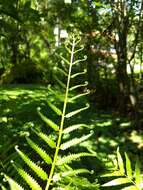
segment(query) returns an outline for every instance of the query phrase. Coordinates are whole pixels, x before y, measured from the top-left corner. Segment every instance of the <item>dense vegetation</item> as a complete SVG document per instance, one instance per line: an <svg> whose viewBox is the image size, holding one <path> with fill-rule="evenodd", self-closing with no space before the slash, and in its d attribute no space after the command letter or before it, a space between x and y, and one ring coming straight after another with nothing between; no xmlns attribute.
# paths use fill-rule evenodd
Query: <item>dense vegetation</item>
<svg viewBox="0 0 143 190"><path fill-rule="evenodd" d="M143 190L142 162L143 136L142 126L143 102L142 70L143 54L143 0L60 0L0 0L0 52L1 56L0 63L0 128L1 132L0 145L0 186L1 190L9 189L13 190L30 189L37 190L46 189L60 190L89 189L105 189Z"/></svg>

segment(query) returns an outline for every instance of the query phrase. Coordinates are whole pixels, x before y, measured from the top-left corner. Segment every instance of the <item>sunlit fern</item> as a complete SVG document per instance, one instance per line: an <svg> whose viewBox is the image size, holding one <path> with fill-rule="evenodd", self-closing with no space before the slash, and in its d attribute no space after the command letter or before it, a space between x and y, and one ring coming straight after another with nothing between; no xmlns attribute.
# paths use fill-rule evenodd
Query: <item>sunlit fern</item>
<svg viewBox="0 0 143 190"><path fill-rule="evenodd" d="M102 177L115 177L115 178L108 182L102 185L103 187L112 186L116 186L123 185L123 188L120 189L124 190L142 190L143 188L143 175L141 174L140 163L138 159L136 161L135 168L134 172L132 168L132 163L130 159L127 154L126 152L125 155L125 161L124 163L123 158L120 153L118 147L117 152L117 160L114 160L115 167L115 171L114 171L111 173L106 174Z"/></svg>
<svg viewBox="0 0 143 190"><path fill-rule="evenodd" d="M55 151L53 155L50 154L33 140L28 136L26 138L27 142L31 148L35 151L35 154L40 156L44 163L50 167L50 171L47 171L40 166L40 164L35 163L27 154L20 150L18 146L15 147L16 151L24 162L25 162L29 169L27 170L24 169L16 163L12 162L14 167L18 173L28 185L30 189L35 190L47 190L53 186L53 184L62 179L65 178L69 181L65 189L70 189L70 188L74 182L73 179L76 175L83 173L91 173L90 171L84 168L72 169L68 164L77 159L87 156L94 156L96 155L86 152L82 152L68 155L62 154L58 151L64 151L73 146L75 146L91 137L92 132L81 137L68 140L67 142L63 142L62 138L64 134L68 134L83 127L88 127L84 124L75 124L71 126L65 127L65 121L70 118L87 109L89 106L88 104L84 107L67 113L67 105L71 104L80 98L90 93L87 91L80 94L72 96L69 96L69 91L72 92L79 88L87 86L87 82L73 86L70 85L71 80L77 78L82 75L86 73L86 70L76 73L72 73L72 67L86 60L86 56L82 59L75 60L75 55L84 48L79 46L81 38L77 35L71 35L65 43L65 47L70 56L69 60L61 55L60 56L65 65L65 68L68 68L68 71L57 67L55 68L62 74L67 78L67 82L66 86L57 76L55 78L61 87L65 90L65 94L63 98L54 90L49 86L48 88L51 93L54 94L59 101L63 100L63 110L60 110L57 106L50 102L48 102L48 106L59 116L61 117L60 124L58 124L54 121L43 114L40 107L37 109L38 113L41 118L48 126L51 131L51 135L54 132L58 138L55 139L50 135L45 134L44 132L33 129L34 134L43 142L47 143L48 147ZM13 179L7 175L3 174L6 181L8 181L11 190L20 190L24 189ZM30 169L34 173L34 177L29 173ZM41 188L41 183L39 183L39 180L43 180ZM94 189L99 188L95 184Z"/></svg>

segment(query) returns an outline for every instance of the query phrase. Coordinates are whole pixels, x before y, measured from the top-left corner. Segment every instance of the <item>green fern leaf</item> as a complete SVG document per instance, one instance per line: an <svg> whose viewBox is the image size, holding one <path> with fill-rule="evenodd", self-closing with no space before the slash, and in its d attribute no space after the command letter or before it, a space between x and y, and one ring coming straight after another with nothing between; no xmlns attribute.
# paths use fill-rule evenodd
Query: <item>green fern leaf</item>
<svg viewBox="0 0 143 190"><path fill-rule="evenodd" d="M89 170L85 169L75 169L77 170L72 170L64 172L61 174L63 178L64 177L69 176L73 176L83 173L91 173Z"/></svg>
<svg viewBox="0 0 143 190"><path fill-rule="evenodd" d="M125 174L124 164L123 160L119 151L119 147L117 150L117 158L119 169L121 173L121 174Z"/></svg>
<svg viewBox="0 0 143 190"><path fill-rule="evenodd" d="M127 154L128 153L125 153L126 163L126 171L127 175L131 180L133 178L132 173L131 162Z"/></svg>
<svg viewBox="0 0 143 190"><path fill-rule="evenodd" d="M52 164L52 160L50 156L41 148L30 139L28 138L26 138L26 139L28 143L31 147L31 148L35 150L44 161L48 164Z"/></svg>
<svg viewBox="0 0 143 190"><path fill-rule="evenodd" d="M47 102L49 106L57 115L61 116L62 115L62 111L50 102L48 100Z"/></svg>
<svg viewBox="0 0 143 190"><path fill-rule="evenodd" d="M36 130L33 130L37 135L38 136L42 139L52 148L56 148L56 143L49 137L45 134L41 132L37 132Z"/></svg>
<svg viewBox="0 0 143 190"><path fill-rule="evenodd" d="M58 71L63 74L63 75L68 76L68 75L64 70L60 68L55 66L54 69L54 70Z"/></svg>
<svg viewBox="0 0 143 190"><path fill-rule="evenodd" d="M0 184L1 190L7 190L4 186ZM17 189L14 188L12 189L12 188L11 186L11 190L17 190ZM22 190L20 189L18 189L18 190Z"/></svg>
<svg viewBox="0 0 143 190"><path fill-rule="evenodd" d="M111 181L106 183L102 185L103 187L110 186L115 186L124 184L132 182L127 178L123 177L122 177L120 178L119 178L112 180Z"/></svg>
<svg viewBox="0 0 143 190"><path fill-rule="evenodd" d="M17 146L15 148L18 153L20 156L29 167L38 175L41 179L46 180L48 177L46 173L41 167L36 164L27 156L21 151L19 150Z"/></svg>
<svg viewBox="0 0 143 190"><path fill-rule="evenodd" d="M124 188L121 189L124 190L139 190L136 186L132 185Z"/></svg>
<svg viewBox="0 0 143 190"><path fill-rule="evenodd" d="M77 159L81 157L92 156L96 156L90 153L83 152L81 153L73 154L66 156L65 155L62 159L61 157L57 162L57 166L58 165L66 164L72 162L72 161Z"/></svg>
<svg viewBox="0 0 143 190"><path fill-rule="evenodd" d="M87 135L80 138L75 138L69 141L62 144L61 146L61 150L65 150L80 143L91 137L93 133L91 133Z"/></svg>
<svg viewBox="0 0 143 190"><path fill-rule="evenodd" d="M60 56L63 61L69 65L70 63L68 60L61 55Z"/></svg>
<svg viewBox="0 0 143 190"><path fill-rule="evenodd" d="M89 104L87 104L86 107L73 111L65 115L65 118L69 118L85 110L89 108Z"/></svg>
<svg viewBox="0 0 143 190"><path fill-rule="evenodd" d="M73 65L77 64L86 60L87 58L87 56L83 56L85 57L82 59L76 60L74 63L73 61Z"/></svg>
<svg viewBox="0 0 143 190"><path fill-rule="evenodd" d="M13 164L15 168L19 174L25 181L30 187L32 190L42 190L42 189L35 179L25 171L21 168L16 166L14 163Z"/></svg>
<svg viewBox="0 0 143 190"><path fill-rule="evenodd" d="M85 68L83 72L76 73L72 75L71 74L71 78L75 78L76 77L84 74L88 72L87 71Z"/></svg>
<svg viewBox="0 0 143 190"><path fill-rule="evenodd" d="M58 125L53 122L53 121L49 119L40 112L40 108L37 109L38 113L43 121L52 128L56 131L60 130L59 129Z"/></svg>
<svg viewBox="0 0 143 190"><path fill-rule="evenodd" d="M65 186L64 190L70 190L70 189L72 182L71 182L66 186Z"/></svg>
<svg viewBox="0 0 143 190"><path fill-rule="evenodd" d="M121 175L120 171L115 171L110 173L106 173L100 176L104 177L110 177L117 176L121 177Z"/></svg>
<svg viewBox="0 0 143 190"><path fill-rule="evenodd" d="M24 190L17 182L8 176L4 174L4 177L5 179L9 184L11 190ZM2 187L2 190L6 190L6 188L4 187Z"/></svg>
<svg viewBox="0 0 143 190"><path fill-rule="evenodd" d="M81 48L76 50L75 52L74 50L74 54L78 52L83 50L84 49L83 45ZM80 60L80 62L85 61L87 58L87 56L84 56L84 59ZM74 64L76 64L75 62Z"/></svg>
<svg viewBox="0 0 143 190"><path fill-rule="evenodd" d="M57 81L62 88L66 89L66 85L55 75L54 76L55 80Z"/></svg>
<svg viewBox="0 0 143 190"><path fill-rule="evenodd" d="M69 89L70 91L74 90L78 88L84 87L88 85L88 82L86 80L84 84L82 84L74 86Z"/></svg>
<svg viewBox="0 0 143 190"><path fill-rule="evenodd" d="M89 94L90 94L90 90L87 90L87 92L83 93L73 97L74 98L70 98L69 101L72 102L79 98L83 96L85 96Z"/></svg>
<svg viewBox="0 0 143 190"><path fill-rule="evenodd" d="M134 172L135 178L135 182L137 186L137 187L141 188L140 185L141 187L142 177L141 176L140 163L138 159L136 160L135 169L135 174Z"/></svg>
<svg viewBox="0 0 143 190"><path fill-rule="evenodd" d="M70 126L66 128L63 130L63 134L67 134L73 131L83 127L89 128L89 126L85 124L76 124L71 126Z"/></svg>
<svg viewBox="0 0 143 190"><path fill-rule="evenodd" d="M53 94L51 95L55 95L57 99L61 101L62 103L64 100L64 96L60 96L62 95L60 94L56 91L51 89L51 85L48 85L48 90Z"/></svg>

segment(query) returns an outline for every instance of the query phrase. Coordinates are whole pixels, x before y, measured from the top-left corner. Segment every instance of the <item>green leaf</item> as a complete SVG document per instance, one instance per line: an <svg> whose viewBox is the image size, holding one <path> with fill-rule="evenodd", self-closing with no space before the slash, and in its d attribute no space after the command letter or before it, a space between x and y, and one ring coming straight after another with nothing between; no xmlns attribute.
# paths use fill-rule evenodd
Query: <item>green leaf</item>
<svg viewBox="0 0 143 190"><path fill-rule="evenodd" d="M40 108L37 109L38 113L43 121L53 129L56 131L60 130L59 129L58 125L53 122L53 121L49 119L40 112Z"/></svg>
<svg viewBox="0 0 143 190"><path fill-rule="evenodd" d="M133 178L132 173L131 162L127 154L128 153L125 153L126 163L126 172L128 177L132 179Z"/></svg>
<svg viewBox="0 0 143 190"><path fill-rule="evenodd" d="M74 78L80 75L82 75L88 72L87 71L85 68L83 72L76 73L72 75L71 74L71 78Z"/></svg>
<svg viewBox="0 0 143 190"><path fill-rule="evenodd" d="M62 149L60 150L65 150L80 143L91 137L93 133L92 133L90 134L89 134L80 138L75 138L69 141L62 144L60 148Z"/></svg>
<svg viewBox="0 0 143 190"><path fill-rule="evenodd" d="M67 77L68 75L64 70L60 68L55 66L53 69L60 72L61 73Z"/></svg>
<svg viewBox="0 0 143 190"><path fill-rule="evenodd" d="M85 173L91 173L89 170L85 169L77 169L75 170L67 171L62 173L62 177L69 176L74 176L78 174Z"/></svg>
<svg viewBox="0 0 143 190"><path fill-rule="evenodd" d="M139 190L136 186L132 185L124 188L121 189L124 190Z"/></svg>
<svg viewBox="0 0 143 190"><path fill-rule="evenodd" d="M87 55L86 57L85 55L83 59L79 59L73 62L73 65L77 64L86 60L87 59ZM74 53L78 53L77 52L82 50L83 48L82 46L82 48L75 51Z"/></svg>
<svg viewBox="0 0 143 190"><path fill-rule="evenodd" d="M13 164L15 168L20 175L30 187L32 190L42 190L42 189L35 179L25 171L21 168L16 166L17 165Z"/></svg>
<svg viewBox="0 0 143 190"><path fill-rule="evenodd" d="M62 115L62 111L53 104L51 102L47 101L47 102L49 106L57 115L61 116Z"/></svg>
<svg viewBox="0 0 143 190"><path fill-rule="evenodd" d="M70 187L72 183L71 181L67 186L64 187L64 190L70 190Z"/></svg>
<svg viewBox="0 0 143 190"><path fill-rule="evenodd" d="M15 148L18 153L20 156L29 167L38 175L41 179L46 180L48 177L46 173L41 167L36 164L26 155L21 151L19 150L17 146Z"/></svg>
<svg viewBox="0 0 143 190"><path fill-rule="evenodd" d="M1 190L7 190L4 186L0 184ZM11 190L23 190L19 188L20 189L16 189L14 185L14 188L11 187Z"/></svg>
<svg viewBox="0 0 143 190"><path fill-rule="evenodd" d="M71 4L71 0L64 0L65 3L70 4Z"/></svg>
<svg viewBox="0 0 143 190"><path fill-rule="evenodd" d="M41 132L37 132L36 130L32 130L42 139L52 148L56 148L56 143L49 137L45 134Z"/></svg>
<svg viewBox="0 0 143 190"><path fill-rule="evenodd" d="M11 190L24 190L17 182L8 176L4 174L4 177L7 182L8 180L9 185ZM2 189L2 190L6 190L3 186Z"/></svg>
<svg viewBox="0 0 143 190"><path fill-rule="evenodd" d="M31 147L31 148L35 150L44 161L48 164L52 164L52 160L50 156L41 148L30 139L27 137L26 138L26 139L28 143Z"/></svg>
<svg viewBox="0 0 143 190"><path fill-rule="evenodd" d="M119 169L121 173L121 174L125 174L124 164L123 160L119 151L119 147L117 150L117 158Z"/></svg>
<svg viewBox="0 0 143 190"><path fill-rule="evenodd" d="M77 85L69 88L69 91L75 90L75 89L87 86L88 84L88 82L86 80L84 84Z"/></svg>
<svg viewBox="0 0 143 190"><path fill-rule="evenodd" d="M72 161L77 159L81 157L92 156L96 156L90 153L83 152L81 153L73 154L66 156L65 155L62 159L61 157L57 162L57 166L58 165L66 164L72 162Z"/></svg>
<svg viewBox="0 0 143 190"><path fill-rule="evenodd" d="M135 182L139 188L140 188L142 180L140 167L140 163L138 159L136 160L135 169L135 174L134 172L135 178Z"/></svg>
<svg viewBox="0 0 143 190"><path fill-rule="evenodd" d="M55 75L54 76L55 80L57 81L62 88L66 89L66 85Z"/></svg>
<svg viewBox="0 0 143 190"><path fill-rule="evenodd" d="M89 126L85 124L76 124L71 126L70 126L66 128L63 130L63 134L67 134L73 131L83 127L89 128Z"/></svg>
<svg viewBox="0 0 143 190"><path fill-rule="evenodd" d="M77 110L71 112L65 115L65 118L69 118L85 110L89 108L89 104L87 104L86 107L81 108Z"/></svg>
<svg viewBox="0 0 143 190"><path fill-rule="evenodd" d="M124 184L129 183L130 183L130 180L129 179L124 177L125 178L122 177L120 178L118 178L106 183L102 185L103 187L108 186L115 186Z"/></svg>
<svg viewBox="0 0 143 190"><path fill-rule="evenodd" d="M64 97L62 95L61 97L61 93L60 95L56 90L52 90L51 87L51 85L48 85L48 90L53 94L51 95L55 95L57 99L63 102L64 101Z"/></svg>
<svg viewBox="0 0 143 190"><path fill-rule="evenodd" d="M63 61L69 65L70 64L69 60L68 60L61 55L60 56L60 57Z"/></svg>
<svg viewBox="0 0 143 190"><path fill-rule="evenodd" d="M87 92L83 93L73 97L74 98L70 98L69 101L72 102L77 99L79 98L87 95L90 94L90 90L87 90Z"/></svg>
<svg viewBox="0 0 143 190"><path fill-rule="evenodd" d="M106 173L102 175L100 176L102 177L110 177L117 176L121 177L121 175L120 171L115 171L110 173Z"/></svg>

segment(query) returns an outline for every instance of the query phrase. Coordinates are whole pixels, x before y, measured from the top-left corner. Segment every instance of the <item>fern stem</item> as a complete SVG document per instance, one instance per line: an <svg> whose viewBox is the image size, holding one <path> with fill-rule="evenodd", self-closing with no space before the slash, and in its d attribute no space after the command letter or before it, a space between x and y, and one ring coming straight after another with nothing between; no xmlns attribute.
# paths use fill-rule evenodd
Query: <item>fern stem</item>
<svg viewBox="0 0 143 190"><path fill-rule="evenodd" d="M49 178L48 178L45 190L48 190L49 189L52 178L52 177L54 173L55 168L58 155L60 149L60 145L61 143L63 130L65 117L66 109L68 101L68 97L70 82L72 68L74 57L74 51L76 43L76 41L75 37L73 37L72 46L70 61L68 76L67 84L66 86L66 90L64 102L62 115L61 119L61 123L60 126L58 139L56 148L53 161L49 176Z"/></svg>

